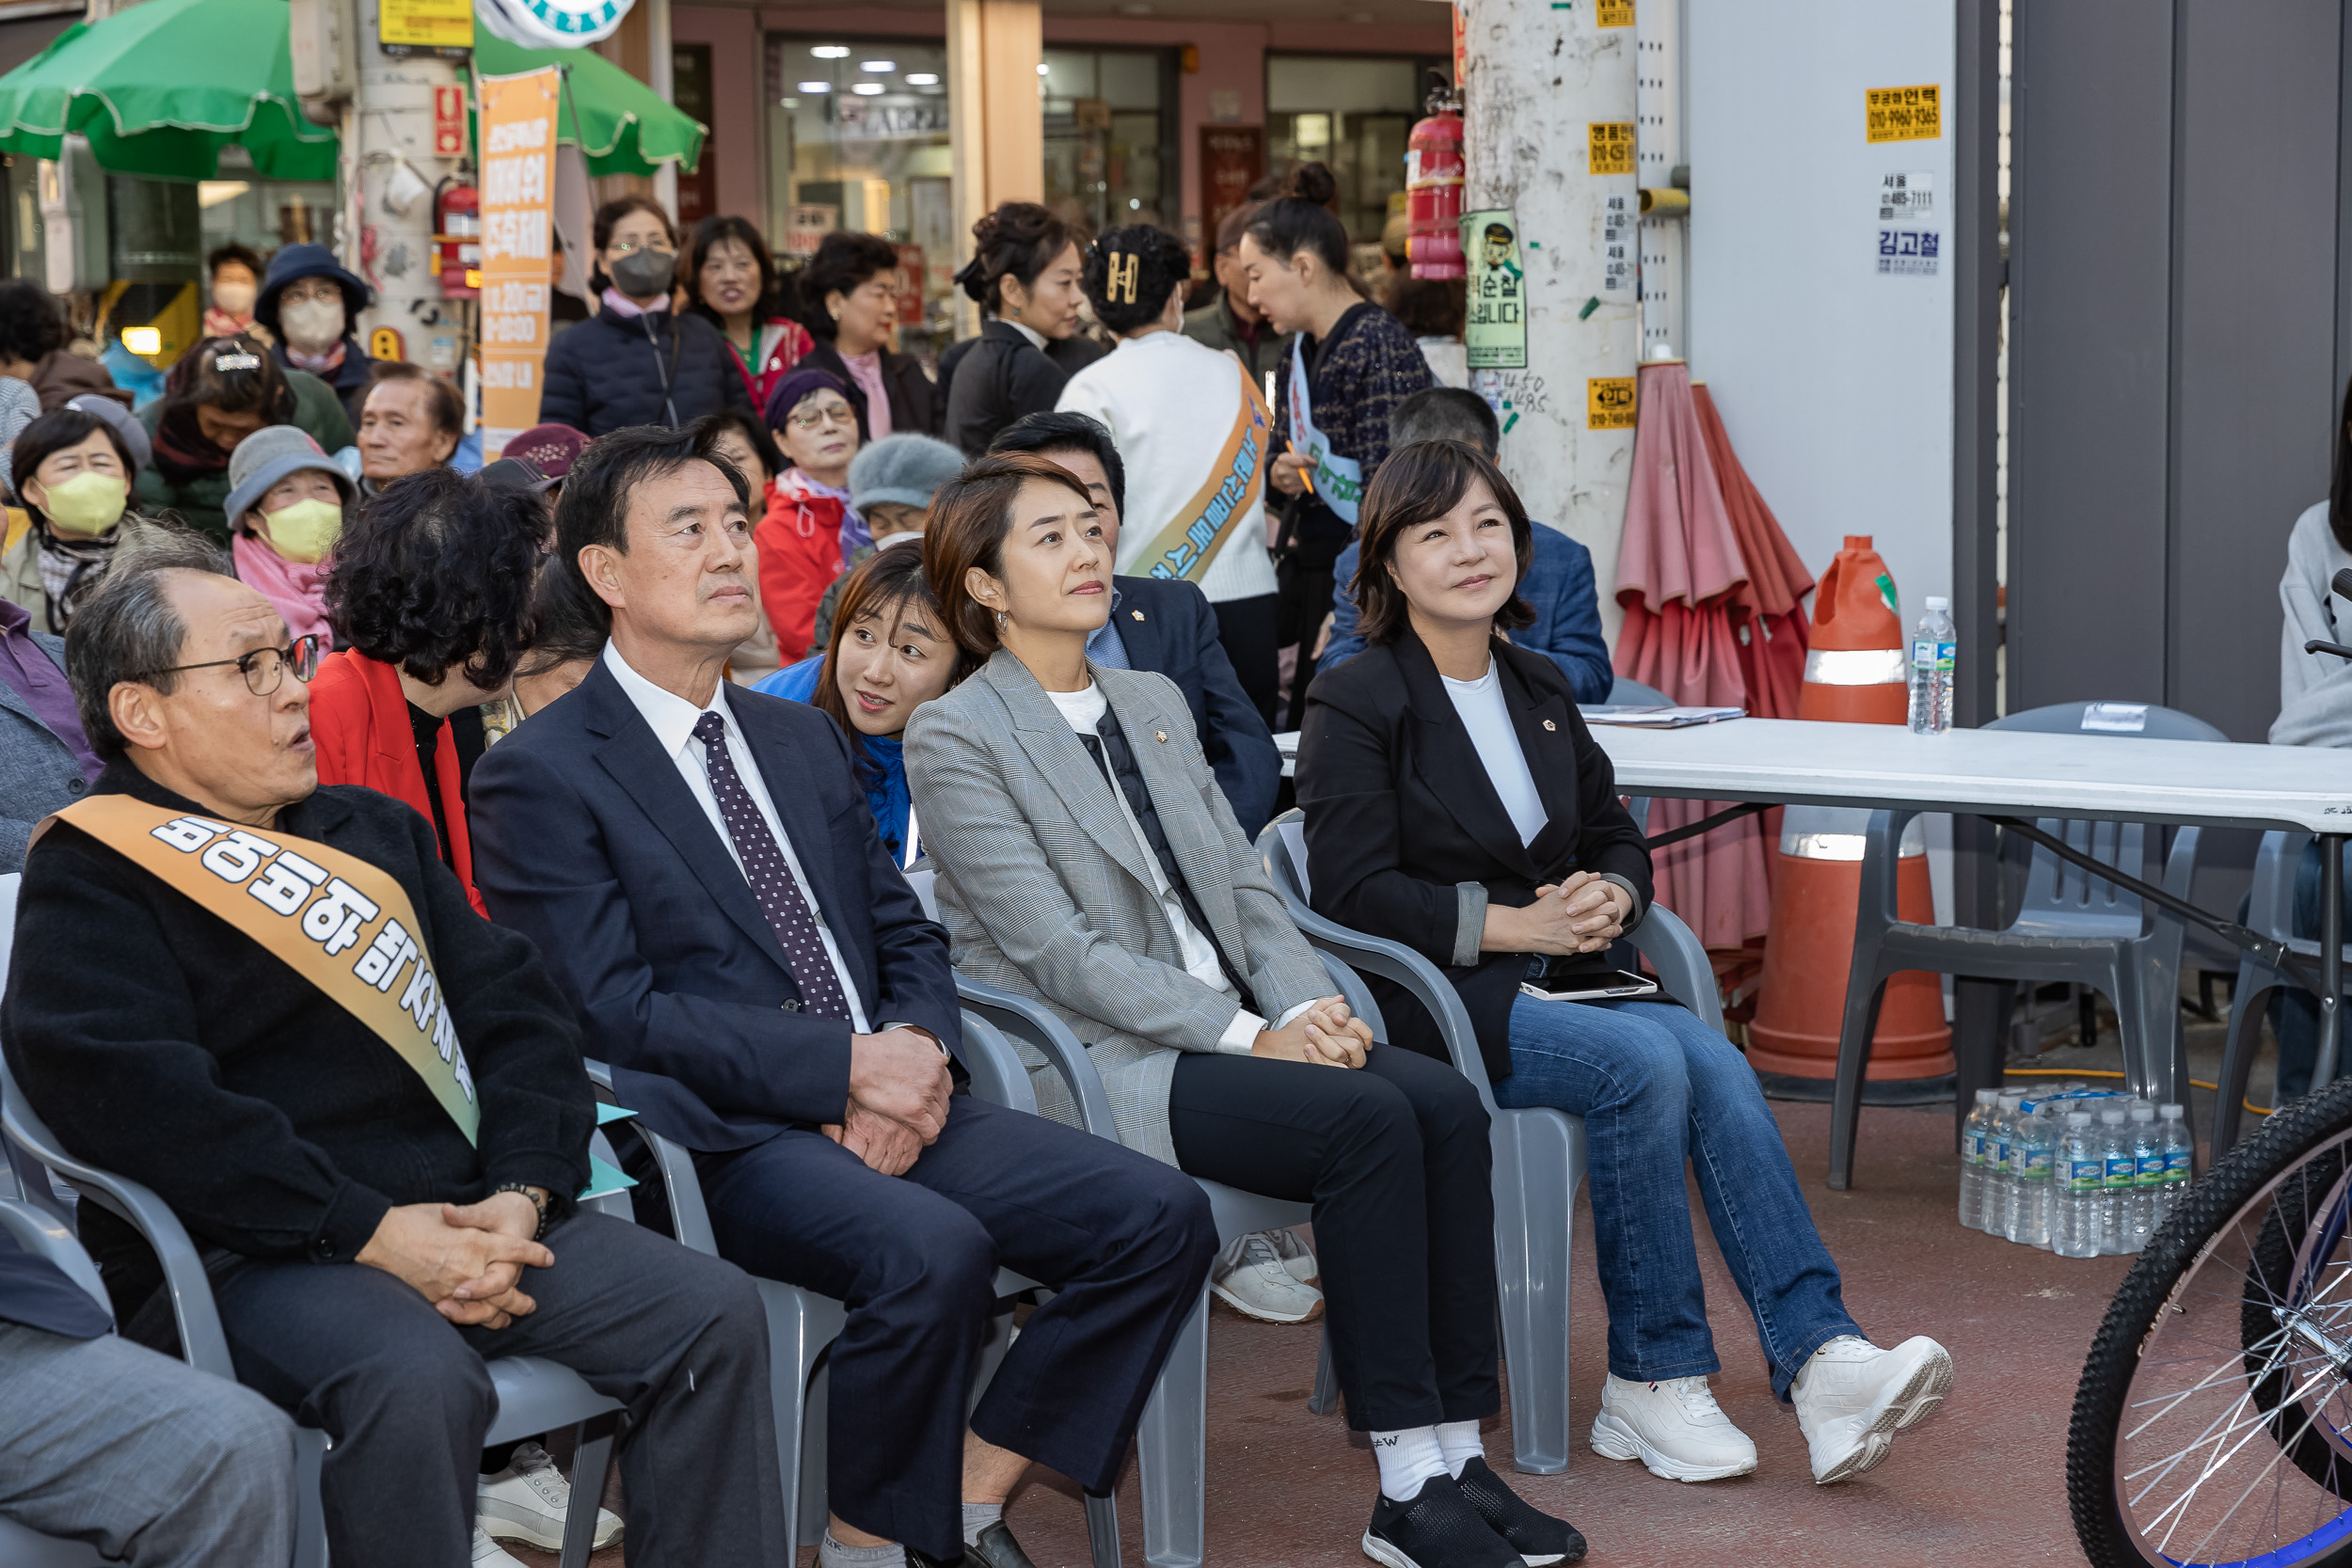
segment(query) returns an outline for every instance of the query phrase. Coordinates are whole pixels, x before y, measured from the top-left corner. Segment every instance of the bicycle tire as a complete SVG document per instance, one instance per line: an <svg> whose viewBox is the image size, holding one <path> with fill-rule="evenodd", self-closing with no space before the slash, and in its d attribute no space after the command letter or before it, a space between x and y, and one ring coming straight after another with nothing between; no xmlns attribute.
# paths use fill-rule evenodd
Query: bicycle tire
<svg viewBox="0 0 2352 1568"><path fill-rule="evenodd" d="M2352 1128L2352 1078L2344 1078L2277 1112L2255 1136L2240 1143L2189 1190L2147 1244L2110 1304L2094 1338L2076 1394L2069 1429L2067 1476L2069 1505L2079 1544L2093 1568L2149 1568L2115 1495L2114 1465L2119 1431L2139 1354L2181 1279L2202 1256L2206 1246L2267 1183L2306 1157L2318 1145ZM2328 1568L2352 1568L2352 1545L2323 1560Z"/></svg>
<svg viewBox="0 0 2352 1568"><path fill-rule="evenodd" d="M2333 1191L2344 1172L2344 1150L2339 1146L2312 1164L2310 1178L2277 1195L2249 1260L2259 1272L2263 1290L2247 1291L2241 1307L2241 1333L2251 1398L2291 1462L2312 1481L2342 1496L2352 1484L2343 1433L2323 1427L2311 1405L2293 1397L2290 1375L2267 1360L2259 1348L2276 1325L2268 1304L2294 1292L2296 1266L2312 1218L2313 1199Z"/></svg>

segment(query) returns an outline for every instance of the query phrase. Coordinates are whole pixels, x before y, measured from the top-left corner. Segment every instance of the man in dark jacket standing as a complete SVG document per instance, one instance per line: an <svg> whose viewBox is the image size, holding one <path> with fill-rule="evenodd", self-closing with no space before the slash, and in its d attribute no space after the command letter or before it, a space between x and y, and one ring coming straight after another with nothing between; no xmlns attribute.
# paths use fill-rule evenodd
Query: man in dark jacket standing
<svg viewBox="0 0 2352 1568"><path fill-rule="evenodd" d="M203 546L167 542L119 565L75 619L67 659L83 723L108 769L33 846L21 893L18 949L0 1019L9 1066L35 1109L73 1153L155 1188L205 1250L219 1316L242 1381L332 1438L321 1483L330 1554L342 1567L467 1561L480 1450L494 1407L485 1357L537 1354L572 1368L630 1411L621 1466L629 1499L631 1561L651 1565L766 1562L781 1527L764 1317L750 1282L734 1269L610 1215L576 1212L596 1113L572 1020L527 939L479 920L416 813L368 789L317 786L305 682L315 656L257 592L225 576ZM142 1288L136 1244L120 1222L86 1207L82 1224L132 1338L151 1339L170 1324L168 1303Z"/></svg>
<svg viewBox="0 0 2352 1568"><path fill-rule="evenodd" d="M373 297L366 283L341 265L326 245L303 244L284 246L274 255L254 308L255 319L274 339L272 351L282 365L320 376L343 402L355 426L359 419L358 400L374 361L356 338L355 324Z"/></svg>

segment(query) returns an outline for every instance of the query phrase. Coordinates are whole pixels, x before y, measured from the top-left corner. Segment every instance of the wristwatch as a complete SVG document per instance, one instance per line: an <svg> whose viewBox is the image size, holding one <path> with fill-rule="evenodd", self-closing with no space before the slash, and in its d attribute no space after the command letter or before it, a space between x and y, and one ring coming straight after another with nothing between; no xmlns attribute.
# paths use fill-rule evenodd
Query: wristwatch
<svg viewBox="0 0 2352 1568"><path fill-rule="evenodd" d="M549 1199L539 1191L534 1184L521 1181L509 1181L495 1187L492 1196L507 1193L518 1193L533 1203L538 1216L537 1225L532 1239L535 1242L543 1240L548 1227Z"/></svg>

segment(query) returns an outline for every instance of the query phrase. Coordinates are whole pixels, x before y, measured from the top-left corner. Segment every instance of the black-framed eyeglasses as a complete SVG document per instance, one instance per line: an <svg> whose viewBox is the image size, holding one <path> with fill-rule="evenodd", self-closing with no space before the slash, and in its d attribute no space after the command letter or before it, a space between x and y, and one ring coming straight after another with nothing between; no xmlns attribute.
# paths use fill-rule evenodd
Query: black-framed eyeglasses
<svg viewBox="0 0 2352 1568"><path fill-rule="evenodd" d="M139 678L232 665L237 668L250 691L257 696L271 696L280 688L285 672L291 668L296 679L306 684L315 675L320 657L321 638L315 633L295 638L287 647L255 649L235 658L187 664L147 673Z"/></svg>

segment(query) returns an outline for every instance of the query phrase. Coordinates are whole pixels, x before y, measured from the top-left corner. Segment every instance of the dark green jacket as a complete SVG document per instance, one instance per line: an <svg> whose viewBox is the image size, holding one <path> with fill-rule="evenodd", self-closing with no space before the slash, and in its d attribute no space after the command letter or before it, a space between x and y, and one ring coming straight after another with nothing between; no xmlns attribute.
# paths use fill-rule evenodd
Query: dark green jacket
<svg viewBox="0 0 2352 1568"><path fill-rule="evenodd" d="M176 514L185 524L222 543L228 542L230 531L223 511L230 487L226 466L176 482L165 475L160 456L139 474L135 489L137 510L151 516L167 511ZM283 373L294 395L295 407L292 422L308 434L329 454L354 445L354 432L348 414L334 390L319 377L289 367ZM151 401L137 416L152 441L169 397Z"/></svg>
<svg viewBox="0 0 2352 1568"><path fill-rule="evenodd" d="M1254 348L1241 333L1225 294L1221 291L1211 304L1184 313L1183 335L1215 349L1232 351L1249 372L1253 381L1263 390L1266 376L1291 353L1292 336L1263 331Z"/></svg>

